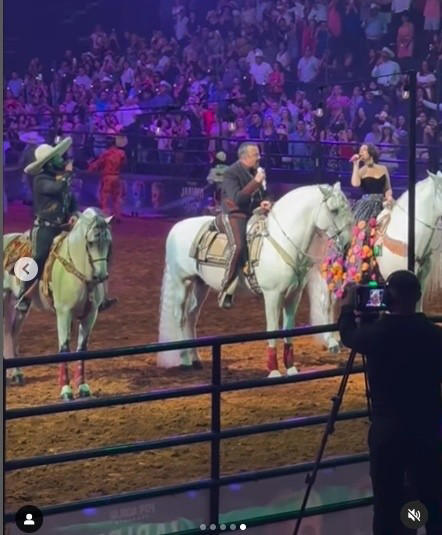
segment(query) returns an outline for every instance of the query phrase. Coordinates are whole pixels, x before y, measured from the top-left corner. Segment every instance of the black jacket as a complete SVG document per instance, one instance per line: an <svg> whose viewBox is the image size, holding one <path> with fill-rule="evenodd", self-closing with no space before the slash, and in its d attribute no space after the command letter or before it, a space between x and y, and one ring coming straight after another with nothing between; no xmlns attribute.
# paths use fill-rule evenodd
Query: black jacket
<svg viewBox="0 0 442 535"><path fill-rule="evenodd" d="M76 210L76 202L75 198L71 192L67 180L57 180L54 176L47 173L42 173L34 177L33 182L33 198L34 216L54 224L62 224L66 223Z"/></svg>
<svg viewBox="0 0 442 535"><path fill-rule="evenodd" d="M250 217L254 209L258 207L263 200L267 198L265 190L254 178L256 171L249 170L238 161L225 170L222 186L222 208L224 213L231 214L241 214Z"/></svg>
<svg viewBox="0 0 442 535"><path fill-rule="evenodd" d="M357 327L352 307L344 305L339 320L339 330L343 344L367 356L367 368L372 400L373 423L389 422L387 428L393 433L397 431L418 432L437 432L442 422L442 397L441 393L442 371L442 329L431 322L421 313L405 316L386 314L372 324Z"/></svg>

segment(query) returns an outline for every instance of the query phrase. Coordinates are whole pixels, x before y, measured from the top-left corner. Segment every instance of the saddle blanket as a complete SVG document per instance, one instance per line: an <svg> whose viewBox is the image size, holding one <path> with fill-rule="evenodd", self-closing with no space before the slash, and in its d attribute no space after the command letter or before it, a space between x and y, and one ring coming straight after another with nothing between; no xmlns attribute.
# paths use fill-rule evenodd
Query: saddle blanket
<svg viewBox="0 0 442 535"><path fill-rule="evenodd" d="M229 245L226 235L217 229L216 218L202 226L195 238L190 249L190 256L197 260L198 265L204 265L222 268L226 268L229 254ZM260 256L264 237L268 235L267 226L267 217L262 214L255 214L250 219L247 228L248 262L243 269L243 273L253 292L260 296L262 293L256 278L255 269L259 264Z"/></svg>
<svg viewBox="0 0 442 535"><path fill-rule="evenodd" d="M32 257L32 247L29 231L16 237L9 243L5 249L3 262L4 270L10 274L13 274L14 266L17 261L23 257ZM55 238L45 264L42 276L40 278L40 286L43 294L52 306L52 294L51 290L52 274L52 269L60 248L65 238L69 233L63 232Z"/></svg>

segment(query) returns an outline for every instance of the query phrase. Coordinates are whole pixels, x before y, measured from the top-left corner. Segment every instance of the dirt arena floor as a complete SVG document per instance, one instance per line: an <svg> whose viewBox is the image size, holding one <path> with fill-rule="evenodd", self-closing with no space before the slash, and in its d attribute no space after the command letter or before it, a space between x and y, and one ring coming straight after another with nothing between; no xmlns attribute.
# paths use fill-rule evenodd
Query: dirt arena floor
<svg viewBox="0 0 442 535"><path fill-rule="evenodd" d="M210 430L210 400L207 395L191 398L140 404L17 420L8 423L6 440L7 458L12 459L163 438L170 436ZM178 483L210 476L210 446L205 444L143 453L117 456L12 472L6 476L6 503L9 511L28 503L46 505ZM118 305L100 316L93 332L90 350L155 342L157 338L159 299L165 239L173 221L125 219L121 225L113 225L114 261L111 276L111 293L120 299ZM338 388L338 378L284 386L278 386L222 395L222 428L283 420L292 417L329 413L331 397ZM202 371L189 372L156 369L153 355L95 361L87 364L87 380L95 396L102 397L210 382L210 351L202 351L205 367ZM318 446L323 426L227 440L222 445L222 473L226 474L290 464L311 460ZM231 312L219 311L213 293L206 304L200 322L199 334L204 335L257 331L265 328L263 307L259 300L240 298ZM22 387L9 387L7 393L8 409L58 402L57 368L53 366L25 368L26 384ZM265 342L224 347L222 369L224 382L265 377ZM23 331L20 342L20 355L54 354L57 350L55 320L54 316L33 311ZM325 455L337 455L366 451L367 421L338 423ZM346 361L347 353L330 356L314 338L303 338L296 341L295 352L296 364L301 371L333 367ZM350 378L343 410L365 408L365 392L362 376ZM29 227L30 218L27 208L12 206L5 219L5 233ZM303 299L297 323L308 323L308 303Z"/></svg>

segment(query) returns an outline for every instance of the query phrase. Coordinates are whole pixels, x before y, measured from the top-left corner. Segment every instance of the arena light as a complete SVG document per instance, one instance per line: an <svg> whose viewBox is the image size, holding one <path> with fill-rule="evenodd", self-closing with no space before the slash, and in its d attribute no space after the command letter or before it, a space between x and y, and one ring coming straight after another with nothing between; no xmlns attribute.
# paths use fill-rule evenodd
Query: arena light
<svg viewBox="0 0 442 535"><path fill-rule="evenodd" d="M407 82L404 86L402 93L402 96L403 100L408 100L410 97L410 90L409 85Z"/></svg>
<svg viewBox="0 0 442 535"><path fill-rule="evenodd" d="M315 111L315 115L319 118L322 118L324 115L324 107L323 102L320 102L317 107Z"/></svg>

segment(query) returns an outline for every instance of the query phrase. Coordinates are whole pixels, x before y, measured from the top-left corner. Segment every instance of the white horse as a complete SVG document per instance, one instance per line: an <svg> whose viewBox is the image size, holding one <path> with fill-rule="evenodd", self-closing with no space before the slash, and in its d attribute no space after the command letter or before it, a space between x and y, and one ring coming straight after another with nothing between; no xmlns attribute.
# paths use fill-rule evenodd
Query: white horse
<svg viewBox="0 0 442 535"><path fill-rule="evenodd" d="M424 297L432 299L442 288L442 227L438 223L442 216L442 174L439 170L437 174L429 173L428 177L416 185L415 236L415 255L416 259L415 270L421 284L423 296L418 305L419 310L423 309ZM407 251L408 241L408 190L395 203L385 232L381 256L377 260L381 275L385 279L396 270L407 269L408 263ZM311 312L317 323L333 323L336 317L337 300L330 293L320 271L320 267L315 266L310 275L308 284ZM326 343L330 344L331 333L324 338Z"/></svg>
<svg viewBox="0 0 442 535"><path fill-rule="evenodd" d="M60 245L51 270L51 282L52 304L43 293L42 282L31 291L32 306L41 310L56 310L59 352L69 352L72 322L75 317L79 322L77 351L86 351L89 337L96 320L98 309L104 298L103 282L108 278L108 260L112 239L109 225L113 217L106 218L95 208L87 208L79 217L73 228ZM17 353L17 346L20 330L29 312L23 313L15 308L20 287L19 282L15 275L4 271L4 324L5 358L15 357ZM70 383L67 363L60 363L59 382L61 389L61 398L67 400L73 399L73 392ZM91 395L90 389L85 379L84 361L79 361L75 374L74 382L80 397L87 397ZM19 368L13 368L10 378L13 384L23 384L23 374ZM12 240L22 235L16 233L4 235L4 252Z"/></svg>
<svg viewBox="0 0 442 535"><path fill-rule="evenodd" d="M312 254L312 243L317 234L325 235L344 245L350 238L352 219L350 206L338 183L333 186L302 186L288 193L275 203L268 217L268 235L264 238L259 264L256 268L256 277L263 294L268 332L280 328L280 316L283 309L283 328L293 328L296 312L309 271L316 259ZM159 341L166 341L196 338L196 325L200 311L210 289L220 291L223 269L205 266L199 269L196 260L189 255L193 241L203 225L214 218L206 216L186 219L174 225L167 237L165 267L162 284ZM201 367L196 350L183 350L157 354L157 364L162 367L183 366ZM282 376L278 369L275 340L268 340L268 363L269 377ZM284 362L288 375L298 373L294 363L291 339L286 337L284 347ZM243 288L248 286L243 277L240 284Z"/></svg>

